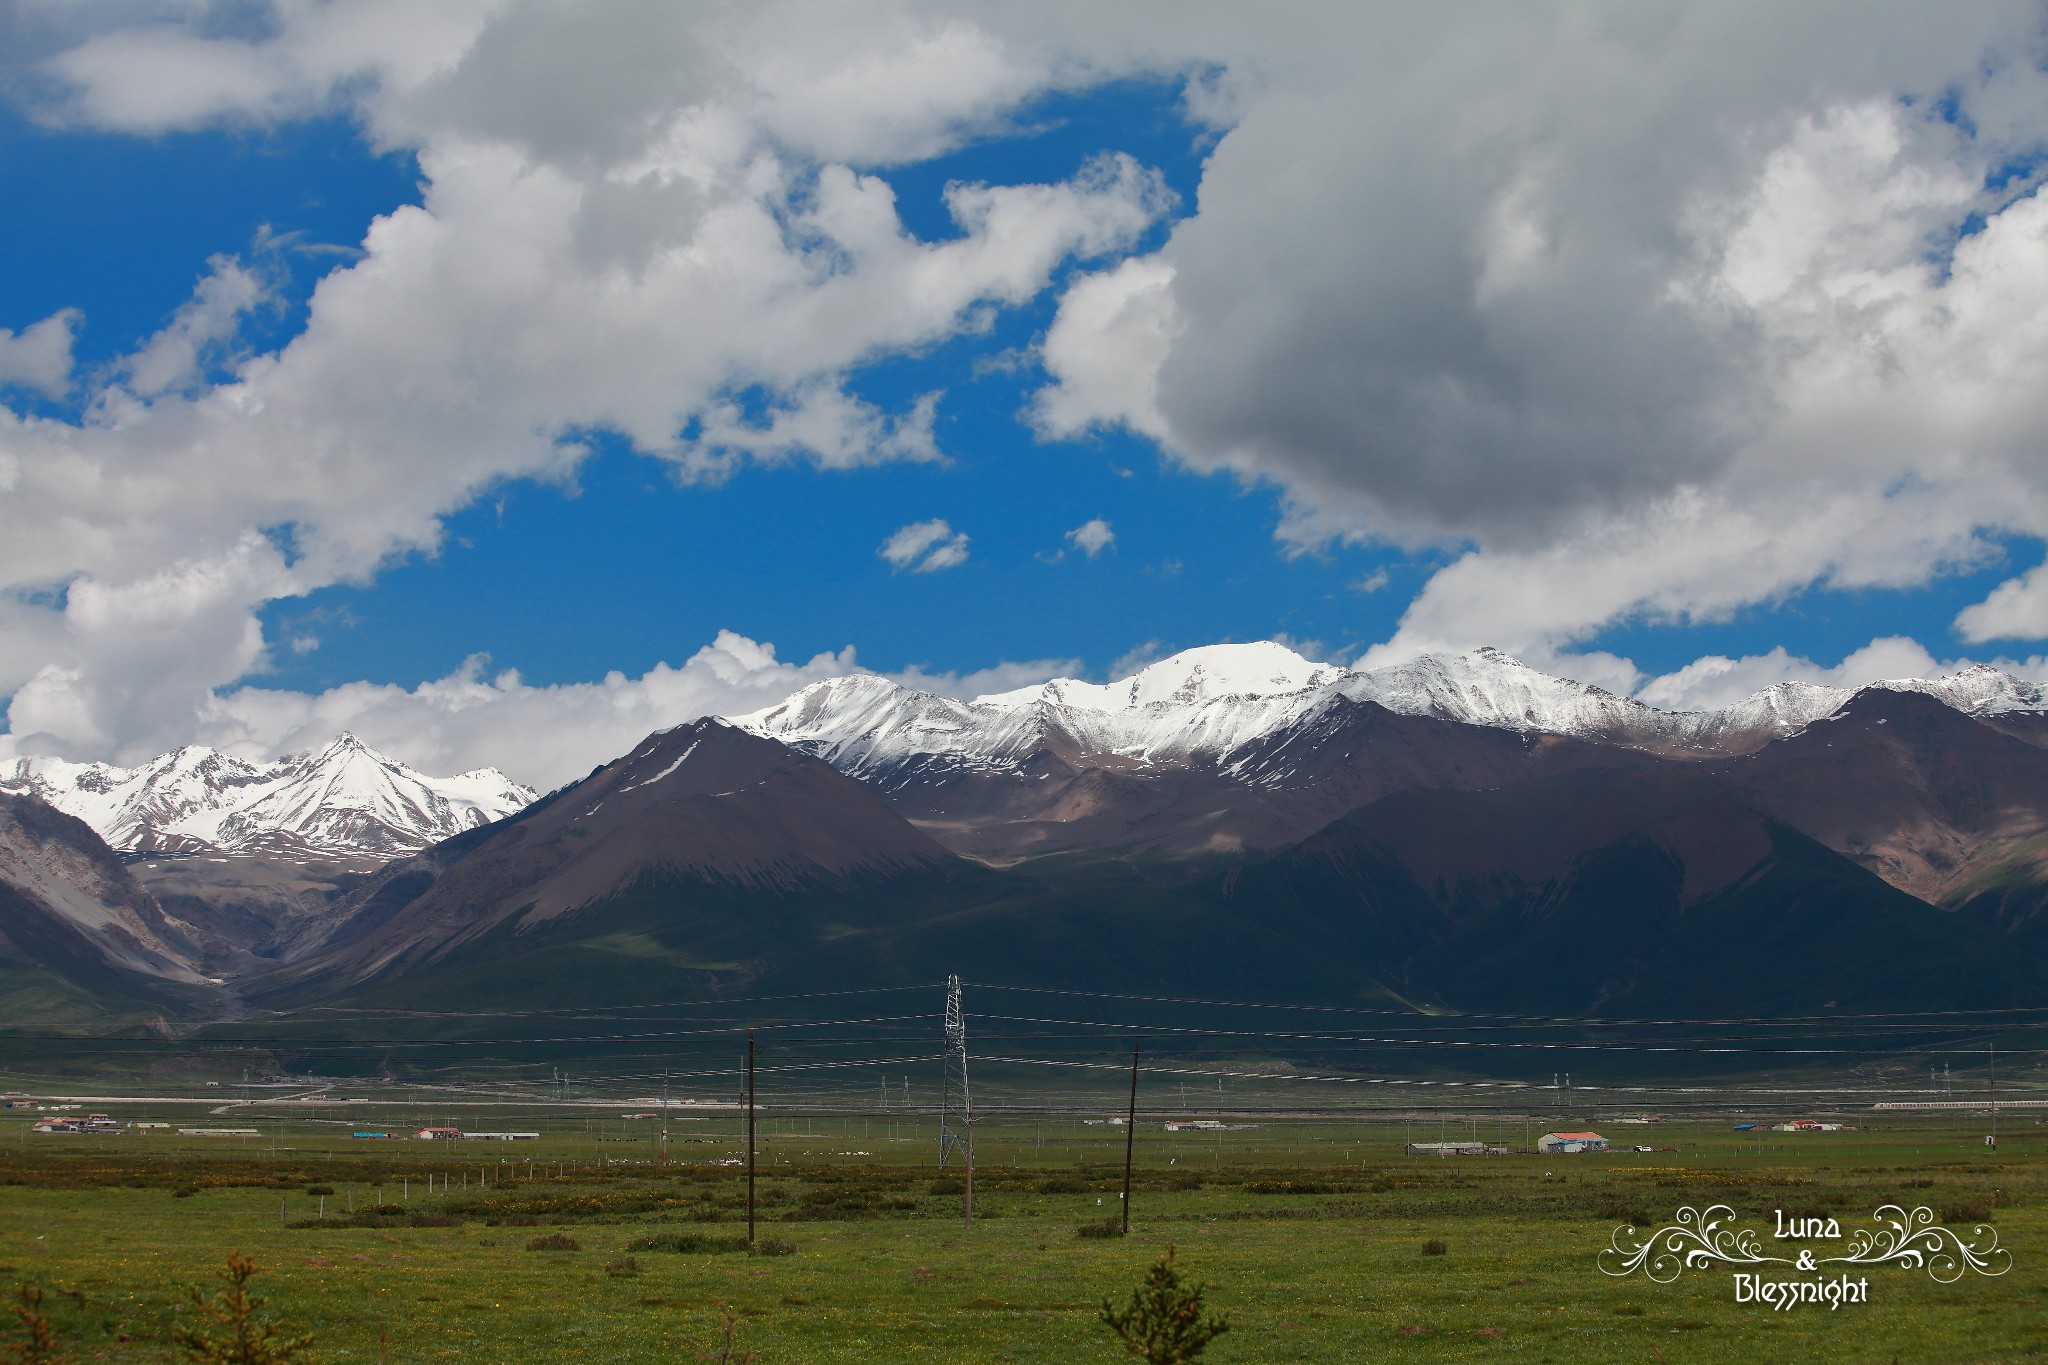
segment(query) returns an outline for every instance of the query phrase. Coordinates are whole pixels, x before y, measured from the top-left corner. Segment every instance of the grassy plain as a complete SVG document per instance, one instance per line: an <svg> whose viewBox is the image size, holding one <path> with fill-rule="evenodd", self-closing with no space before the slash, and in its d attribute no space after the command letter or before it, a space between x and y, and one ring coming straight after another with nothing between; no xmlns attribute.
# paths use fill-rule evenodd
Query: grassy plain
<svg viewBox="0 0 2048 1365"><path fill-rule="evenodd" d="M185 1286L206 1284L232 1250L255 1256L272 1313L315 1334L317 1361L721 1360L730 1324L733 1358L774 1362L1111 1361L1120 1357L1094 1311L1106 1294L1122 1299L1168 1244L1233 1326L1204 1359L1227 1361L2008 1361L2048 1355L2048 1130L2027 1121L1990 1157L1970 1120L1880 1115L1840 1134L1736 1133L1727 1117L1601 1129L1650 1153L1437 1159L1405 1156L1405 1141L1473 1133L1520 1146L1535 1119L1260 1114L1253 1130L1178 1135L1141 1123L1131 1237L1080 1238L1077 1229L1117 1211L1124 1132L1071 1114L996 1113L977 1123L976 1224L965 1229L955 1172L935 1172L930 1114L769 1111L760 1127L759 1233L796 1248L772 1257L714 1249L744 1229L745 1180L730 1109L673 1122L672 1163L658 1165L658 1122L621 1117L630 1106L478 1110L458 1119L469 1128L532 1126L546 1135L528 1144L355 1140L353 1131L398 1131L425 1116L419 1103L252 1107L207 1115L205 1106L129 1101L87 1107L174 1125L120 1137L34 1135L18 1112L0 1124L0 1284L38 1283L74 1360L165 1361ZM1730 1204L1769 1244L1773 1211L1835 1217L1848 1234L1883 1204L1927 1205L1951 1220L1994 1228L2013 1269L1942 1286L1920 1269L1872 1268L1868 1304L1778 1312L1735 1302L1728 1268L1687 1271L1669 1285L1603 1276L1594 1259L1619 1224L1664 1225L1681 1205ZM258 1138L178 1137L176 1126L255 1126ZM528 1250L529 1241L560 1235L576 1250ZM687 1246L695 1251L634 1249L645 1238Z"/></svg>

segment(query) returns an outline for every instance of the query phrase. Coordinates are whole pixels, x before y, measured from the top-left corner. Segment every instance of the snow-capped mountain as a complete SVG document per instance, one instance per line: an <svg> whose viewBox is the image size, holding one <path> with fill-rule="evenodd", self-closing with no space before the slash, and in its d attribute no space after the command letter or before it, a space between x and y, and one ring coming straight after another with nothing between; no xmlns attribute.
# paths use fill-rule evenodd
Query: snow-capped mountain
<svg viewBox="0 0 2048 1365"><path fill-rule="evenodd" d="M445 778L428 777L344 734L322 749L259 766L202 746L187 746L132 769L51 759L21 759L0 780L0 791L34 796L90 824L113 848L126 852L265 854L275 856L400 856L515 812L534 800L537 793L489 768Z"/></svg>
<svg viewBox="0 0 2048 1365"><path fill-rule="evenodd" d="M814 683L775 706L733 720L742 727L804 749L887 791L913 771L1008 771L1046 750L1106 767L1212 765L1231 772L1231 755L1254 742L1308 723L1337 699L1370 703L1399 715L1627 746L1671 756L1713 757L1751 752L1840 710L1853 692L1802 683L1781 683L1720 711L1668 712L1587 684L1542 673L1495 649L1429 656L1365 672L1313 663L1276 642L1259 643L1196 648L1150 665L1129 678L1104 686L1066 679L963 701L909 689L870 675ZM1978 719L2048 711L2040 686L1979 665L1944 679L1882 681L1876 688L1924 693Z"/></svg>

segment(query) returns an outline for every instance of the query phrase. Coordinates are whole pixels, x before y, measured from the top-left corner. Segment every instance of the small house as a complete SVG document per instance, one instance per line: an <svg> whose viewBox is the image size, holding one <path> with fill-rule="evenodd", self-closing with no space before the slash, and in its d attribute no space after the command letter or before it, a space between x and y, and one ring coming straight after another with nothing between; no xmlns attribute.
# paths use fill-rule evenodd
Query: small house
<svg viewBox="0 0 2048 1365"><path fill-rule="evenodd" d="M465 1135L461 1129L453 1127L425 1127L416 1131L413 1136L417 1140L438 1140L449 1141L462 1139Z"/></svg>
<svg viewBox="0 0 2048 1365"><path fill-rule="evenodd" d="M1610 1150L1608 1140L1599 1134L1591 1132L1570 1132L1566 1133L1548 1133L1538 1138L1537 1149L1541 1154L1575 1154L1589 1152L1606 1152Z"/></svg>

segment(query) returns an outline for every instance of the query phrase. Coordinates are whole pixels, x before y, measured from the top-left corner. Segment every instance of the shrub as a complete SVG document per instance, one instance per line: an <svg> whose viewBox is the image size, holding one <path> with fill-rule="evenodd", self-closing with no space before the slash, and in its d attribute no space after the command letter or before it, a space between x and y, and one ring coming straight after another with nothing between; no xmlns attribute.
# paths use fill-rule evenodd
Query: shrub
<svg viewBox="0 0 2048 1365"><path fill-rule="evenodd" d="M1941 1221L1945 1224L1967 1224L1989 1222L1993 1216L1991 1207L1981 1198L1968 1198L1948 1205L1942 1210Z"/></svg>
<svg viewBox="0 0 2048 1365"><path fill-rule="evenodd" d="M1112 1215L1102 1220L1088 1223L1077 1228L1076 1235L1084 1239L1116 1238L1125 1235L1121 1215Z"/></svg>
<svg viewBox="0 0 2048 1365"><path fill-rule="evenodd" d="M1430 1239L1423 1243L1421 1249L1423 1256L1438 1256L1445 1255L1447 1251L1446 1243L1438 1239Z"/></svg>
<svg viewBox="0 0 2048 1365"><path fill-rule="evenodd" d="M1230 1329L1224 1316L1203 1316L1204 1285L1184 1286L1174 1266L1174 1248L1170 1248L1152 1267L1145 1282L1132 1292L1129 1306L1119 1311L1107 1297L1101 1305L1099 1317L1121 1341L1126 1355L1140 1357L1151 1365L1179 1365L1200 1355L1214 1338Z"/></svg>
<svg viewBox="0 0 2048 1365"><path fill-rule="evenodd" d="M929 1186L929 1194L936 1197L964 1196L964 1184L962 1180L950 1178L940 1178L932 1181Z"/></svg>
<svg viewBox="0 0 2048 1365"><path fill-rule="evenodd" d="M210 1299L197 1288L190 1290L191 1303L197 1313L215 1325L173 1326L174 1338L194 1365L284 1365L313 1342L312 1335L285 1336L278 1325L258 1320L255 1313L265 1301L250 1294L248 1286L258 1269L252 1260L238 1252L229 1255L223 1275L227 1287Z"/></svg>
<svg viewBox="0 0 2048 1365"><path fill-rule="evenodd" d="M303 1193L310 1197L332 1197L336 1192L332 1186L324 1184L308 1184L303 1189Z"/></svg>
<svg viewBox="0 0 2048 1365"><path fill-rule="evenodd" d="M1088 1188L1083 1182L1069 1178L1050 1178L1037 1181L1036 1192L1043 1195L1078 1194L1086 1193Z"/></svg>
<svg viewBox="0 0 2048 1365"><path fill-rule="evenodd" d="M792 1241L764 1238L757 1241L750 1250L750 1254L761 1256L785 1256L795 1254L798 1250L798 1244Z"/></svg>
<svg viewBox="0 0 2048 1365"><path fill-rule="evenodd" d="M1243 1188L1247 1193L1259 1194L1296 1195L1326 1194L1337 1192L1330 1184L1318 1181L1270 1180L1257 1180L1244 1183Z"/></svg>
<svg viewBox="0 0 2048 1365"><path fill-rule="evenodd" d="M636 1276L641 1272L638 1260L628 1254L610 1259L605 1263L604 1270L609 1277L628 1278Z"/></svg>
<svg viewBox="0 0 2048 1365"><path fill-rule="evenodd" d="M562 1233L552 1233L528 1239L525 1250L532 1251L580 1251L580 1243L574 1238Z"/></svg>
<svg viewBox="0 0 2048 1365"><path fill-rule="evenodd" d="M717 1236L709 1234L684 1232L672 1232L651 1235L628 1243L628 1249L634 1251L653 1251L686 1254L744 1252L748 1245L744 1236Z"/></svg>
<svg viewBox="0 0 2048 1365"><path fill-rule="evenodd" d="M43 1295L41 1288L21 1281L17 1287L14 1314L26 1336L20 1343L0 1346L0 1352L27 1365L38 1365L55 1359L55 1339L49 1324L40 1311Z"/></svg>

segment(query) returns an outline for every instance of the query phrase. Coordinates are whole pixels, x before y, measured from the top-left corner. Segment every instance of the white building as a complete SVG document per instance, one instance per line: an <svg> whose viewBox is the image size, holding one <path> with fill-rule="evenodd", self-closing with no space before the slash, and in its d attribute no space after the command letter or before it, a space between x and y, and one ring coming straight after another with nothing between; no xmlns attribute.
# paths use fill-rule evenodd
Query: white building
<svg viewBox="0 0 2048 1365"><path fill-rule="evenodd" d="M1547 1133L1538 1139L1537 1148L1540 1154L1575 1154L1589 1152L1606 1152L1611 1149L1608 1140L1599 1134L1591 1132Z"/></svg>

